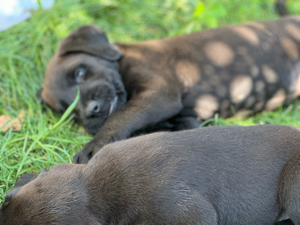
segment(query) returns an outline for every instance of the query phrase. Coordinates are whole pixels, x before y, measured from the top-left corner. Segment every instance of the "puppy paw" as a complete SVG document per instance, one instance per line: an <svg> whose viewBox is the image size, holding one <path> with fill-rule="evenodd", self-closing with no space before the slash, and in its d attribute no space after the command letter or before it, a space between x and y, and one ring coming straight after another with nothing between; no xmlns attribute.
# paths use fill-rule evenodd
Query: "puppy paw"
<svg viewBox="0 0 300 225"><path fill-rule="evenodd" d="M99 151L101 147L98 146L96 142L92 141L90 141L73 157L73 163L78 164L84 164L88 163L89 160Z"/></svg>

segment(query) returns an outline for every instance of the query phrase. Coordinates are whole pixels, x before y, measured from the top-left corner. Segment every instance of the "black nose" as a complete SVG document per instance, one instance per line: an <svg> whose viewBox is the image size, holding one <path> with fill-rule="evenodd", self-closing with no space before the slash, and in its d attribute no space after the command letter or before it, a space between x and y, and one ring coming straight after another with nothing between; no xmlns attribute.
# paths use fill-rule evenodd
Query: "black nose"
<svg viewBox="0 0 300 225"><path fill-rule="evenodd" d="M87 117L88 116L94 116L98 113L100 112L100 103L96 101L90 101L88 104L86 112Z"/></svg>

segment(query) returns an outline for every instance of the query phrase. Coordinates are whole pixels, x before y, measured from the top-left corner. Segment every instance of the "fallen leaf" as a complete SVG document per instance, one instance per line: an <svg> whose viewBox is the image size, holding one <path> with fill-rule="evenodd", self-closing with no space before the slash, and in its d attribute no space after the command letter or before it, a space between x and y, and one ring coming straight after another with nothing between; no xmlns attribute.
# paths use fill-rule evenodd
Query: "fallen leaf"
<svg viewBox="0 0 300 225"><path fill-rule="evenodd" d="M24 114L23 110L21 110L17 118L12 118L6 115L1 115L0 118L0 132L6 131L12 128L13 131L20 131L22 126L23 118Z"/></svg>

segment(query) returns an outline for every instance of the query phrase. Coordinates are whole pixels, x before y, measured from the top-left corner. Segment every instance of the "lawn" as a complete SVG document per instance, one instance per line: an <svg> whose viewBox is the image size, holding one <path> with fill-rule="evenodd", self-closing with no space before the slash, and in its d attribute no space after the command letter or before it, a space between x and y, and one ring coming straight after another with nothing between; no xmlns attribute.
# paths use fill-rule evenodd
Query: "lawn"
<svg viewBox="0 0 300 225"><path fill-rule="evenodd" d="M111 41L132 42L178 35L226 24L234 24L248 21L272 19L277 18L273 0L253 0L249 1L231 0L209 0L204 1L194 0L143 0L58 0L52 9L34 11L30 19L0 33L0 115L7 115L15 118L23 111L23 125L21 131L16 132L11 130L0 133L0 204L6 192L12 188L18 176L24 173L37 173L43 168L48 168L58 163L71 162L73 154L79 150L92 137L65 115L52 113L49 109L43 110L35 94L42 84L44 72L48 62L55 51L59 41L71 31L84 24L93 23L98 25L106 31ZM290 106L281 108L274 112L263 112L247 119L230 118L225 120L216 117L210 121L212 125L239 125L270 124L284 124L300 126L300 101L296 101ZM287 3L290 13L300 13L300 1L288 1Z"/></svg>

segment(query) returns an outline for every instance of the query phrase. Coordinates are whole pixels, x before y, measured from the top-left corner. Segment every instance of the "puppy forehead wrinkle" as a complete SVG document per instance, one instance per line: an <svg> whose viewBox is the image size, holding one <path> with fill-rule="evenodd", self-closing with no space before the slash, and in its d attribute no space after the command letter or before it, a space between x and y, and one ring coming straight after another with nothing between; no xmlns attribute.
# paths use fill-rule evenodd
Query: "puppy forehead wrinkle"
<svg viewBox="0 0 300 225"><path fill-rule="evenodd" d="M71 54L60 58L64 58L56 65L56 72L54 72L57 78L56 82L55 80L56 85L61 85L60 83L62 79L62 77L67 77L65 76L69 74L75 73L76 69L80 67L84 67L87 71L95 76L95 75L99 76L105 75L105 73L103 72L115 71L115 65L111 62L95 56L90 55L83 53L78 53L74 54Z"/></svg>
<svg viewBox="0 0 300 225"><path fill-rule="evenodd" d="M92 67L93 66L98 65L99 61L99 59L95 56L90 55L83 53L74 53L64 56L60 56L55 68L57 70L55 74L60 77L60 76L64 76L66 74L70 72L73 72L77 67L82 66Z"/></svg>

